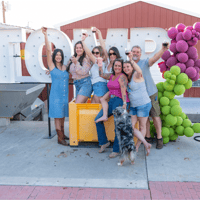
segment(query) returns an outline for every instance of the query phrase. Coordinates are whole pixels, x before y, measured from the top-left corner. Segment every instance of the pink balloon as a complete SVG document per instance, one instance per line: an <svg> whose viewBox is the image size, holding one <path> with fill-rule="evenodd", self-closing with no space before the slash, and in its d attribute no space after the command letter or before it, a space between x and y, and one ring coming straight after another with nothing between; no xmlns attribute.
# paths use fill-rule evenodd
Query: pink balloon
<svg viewBox="0 0 200 200"><path fill-rule="evenodd" d="M193 81L197 81L199 78L199 74L198 74L193 78L190 79Z"/></svg>
<svg viewBox="0 0 200 200"><path fill-rule="evenodd" d="M189 58L195 58L197 54L197 49L194 47L189 47L187 52L186 53L188 54Z"/></svg>
<svg viewBox="0 0 200 200"><path fill-rule="evenodd" d="M176 28L179 32L183 32L186 26L182 23L179 23L176 27Z"/></svg>
<svg viewBox="0 0 200 200"><path fill-rule="evenodd" d="M185 53L180 53L178 56L178 60L182 63L184 63L188 61L188 55Z"/></svg>
<svg viewBox="0 0 200 200"><path fill-rule="evenodd" d="M176 45L176 48L178 52L184 53L188 50L188 46L187 42L183 40L179 40Z"/></svg>
<svg viewBox="0 0 200 200"><path fill-rule="evenodd" d="M191 40L192 36L192 32L189 30L185 30L183 33L183 39L186 40Z"/></svg>
<svg viewBox="0 0 200 200"><path fill-rule="evenodd" d="M169 48L171 52L176 53L177 53L176 44L178 43L172 43Z"/></svg>
<svg viewBox="0 0 200 200"><path fill-rule="evenodd" d="M198 80L199 78L199 74L198 74L193 78L190 79L193 81L193 82Z"/></svg>
<svg viewBox="0 0 200 200"><path fill-rule="evenodd" d="M183 40L183 33L181 32L179 32L176 37L176 41L178 42L179 40Z"/></svg>
<svg viewBox="0 0 200 200"><path fill-rule="evenodd" d="M178 32L178 31L175 27L171 27L168 31L168 34L169 38L174 39L175 39Z"/></svg>
<svg viewBox="0 0 200 200"><path fill-rule="evenodd" d="M166 61L167 60L171 57L171 55L169 51L165 51L162 56L161 58Z"/></svg>
<svg viewBox="0 0 200 200"><path fill-rule="evenodd" d="M193 26L194 29L198 32L200 32L200 22L196 22Z"/></svg>
<svg viewBox="0 0 200 200"><path fill-rule="evenodd" d="M166 71L167 69L167 67L165 63L161 63L163 64L160 64L160 72Z"/></svg>
<svg viewBox="0 0 200 200"><path fill-rule="evenodd" d="M192 59L187 59L189 60L185 63L186 67L186 68L191 67L195 66L194 65L194 60Z"/></svg>
<svg viewBox="0 0 200 200"><path fill-rule="evenodd" d="M194 65L200 68L200 59L199 59L195 61Z"/></svg>
<svg viewBox="0 0 200 200"><path fill-rule="evenodd" d="M176 57L171 56L166 62L166 65L170 68L175 65L176 65L177 61Z"/></svg>
<svg viewBox="0 0 200 200"><path fill-rule="evenodd" d="M186 29L184 30L188 30L192 31L193 30L193 26L188 26L184 28Z"/></svg>
<svg viewBox="0 0 200 200"><path fill-rule="evenodd" d="M198 67L194 67L196 70L198 74L200 69Z"/></svg>
<svg viewBox="0 0 200 200"><path fill-rule="evenodd" d="M174 39L175 40L171 40L171 44L176 43L178 42Z"/></svg>
<svg viewBox="0 0 200 200"><path fill-rule="evenodd" d="M176 66L179 66L181 70L181 73L184 73L186 69L186 65L182 63L177 63Z"/></svg>
<svg viewBox="0 0 200 200"><path fill-rule="evenodd" d="M185 72L188 76L190 78L194 78L197 74L197 72L195 68L194 67L190 67L186 69Z"/></svg>

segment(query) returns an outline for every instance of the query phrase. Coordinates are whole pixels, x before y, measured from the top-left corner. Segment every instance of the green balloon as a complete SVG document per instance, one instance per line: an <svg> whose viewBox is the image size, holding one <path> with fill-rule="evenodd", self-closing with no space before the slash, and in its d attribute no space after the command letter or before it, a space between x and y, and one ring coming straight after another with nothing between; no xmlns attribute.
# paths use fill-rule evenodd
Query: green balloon
<svg viewBox="0 0 200 200"><path fill-rule="evenodd" d="M177 139L178 138L178 134L175 134L170 137L168 138L172 141L173 141Z"/></svg>
<svg viewBox="0 0 200 200"><path fill-rule="evenodd" d="M177 118L170 114L169 113L166 117L165 121L168 125L173 126L177 123Z"/></svg>
<svg viewBox="0 0 200 200"><path fill-rule="evenodd" d="M187 127L184 129L184 133L186 137L192 137L194 135L194 131L191 127Z"/></svg>
<svg viewBox="0 0 200 200"><path fill-rule="evenodd" d="M190 89L192 86L192 80L190 79L188 79L187 83L183 86L185 86L185 89Z"/></svg>
<svg viewBox="0 0 200 200"><path fill-rule="evenodd" d="M184 127L182 126L177 126L175 130L175 131L179 136L183 136L184 134Z"/></svg>
<svg viewBox="0 0 200 200"><path fill-rule="evenodd" d="M192 129L193 129L195 133L200 133L200 123L195 123L194 125L193 123Z"/></svg>
<svg viewBox="0 0 200 200"><path fill-rule="evenodd" d="M182 112L182 108L178 105L175 105L171 107L171 114L175 116L179 116Z"/></svg>
<svg viewBox="0 0 200 200"><path fill-rule="evenodd" d="M170 72L175 75L176 75L176 76L180 74L180 71L181 73L180 67L176 66L172 66L170 69Z"/></svg>
<svg viewBox="0 0 200 200"><path fill-rule="evenodd" d="M167 144L169 141L169 137L163 137L163 144Z"/></svg>
<svg viewBox="0 0 200 200"><path fill-rule="evenodd" d="M180 103L177 99L173 99L170 101L170 105L171 107L175 105L180 105Z"/></svg>
<svg viewBox="0 0 200 200"><path fill-rule="evenodd" d="M187 74L183 73L179 74L176 78L176 82L181 85L186 84L188 82L188 78Z"/></svg>
<svg viewBox="0 0 200 200"><path fill-rule="evenodd" d="M176 86L175 84L174 91L176 95L183 95L181 94L185 93L185 87L186 86L177 84Z"/></svg>
<svg viewBox="0 0 200 200"><path fill-rule="evenodd" d="M191 127L192 124L190 120L188 119L184 119L182 125L182 126L186 128L187 127Z"/></svg>

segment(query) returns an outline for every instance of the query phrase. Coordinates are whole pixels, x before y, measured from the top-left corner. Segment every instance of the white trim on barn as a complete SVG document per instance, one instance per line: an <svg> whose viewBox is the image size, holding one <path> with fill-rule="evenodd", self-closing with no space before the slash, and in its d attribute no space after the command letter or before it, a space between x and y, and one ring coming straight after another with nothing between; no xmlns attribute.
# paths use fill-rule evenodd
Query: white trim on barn
<svg viewBox="0 0 200 200"><path fill-rule="evenodd" d="M73 19L63 22L59 23L54 25L54 27L58 29L62 26L72 23L82 20L86 19L87 18L95 16L109 11L123 7L134 3L141 2L139 1L126 1L126 2L116 5L112 7L107 8L103 10L97 11L83 16ZM153 1L152 2L146 1L140 1L143 2L157 6L162 7L166 9L172 10L178 12L192 16L200 18L200 14L195 13L182 9L168 5L159 2Z"/></svg>

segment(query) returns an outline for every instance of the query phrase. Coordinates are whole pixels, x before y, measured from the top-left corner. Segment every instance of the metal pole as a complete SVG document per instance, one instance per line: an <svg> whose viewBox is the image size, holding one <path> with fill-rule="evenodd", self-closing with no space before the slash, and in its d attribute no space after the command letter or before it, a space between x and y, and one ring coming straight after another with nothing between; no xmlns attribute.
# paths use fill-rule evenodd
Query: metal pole
<svg viewBox="0 0 200 200"><path fill-rule="evenodd" d="M49 112L49 85L47 82L46 86L47 84L47 102L48 114ZM49 137L51 137L51 121L49 115L48 118L48 127L49 133Z"/></svg>
<svg viewBox="0 0 200 200"><path fill-rule="evenodd" d="M56 132L52 134L51 133L51 120L49 116L48 117L48 128L49 136L48 137L44 137L44 139L49 139L53 138L56 134ZM49 89L49 85L50 84L46 83L47 89L47 102L48 114L49 112L49 96L50 90Z"/></svg>
<svg viewBox="0 0 200 200"><path fill-rule="evenodd" d="M3 19L3 23L6 23L5 19L5 15L6 9L4 3L4 1L2 1L2 7Z"/></svg>

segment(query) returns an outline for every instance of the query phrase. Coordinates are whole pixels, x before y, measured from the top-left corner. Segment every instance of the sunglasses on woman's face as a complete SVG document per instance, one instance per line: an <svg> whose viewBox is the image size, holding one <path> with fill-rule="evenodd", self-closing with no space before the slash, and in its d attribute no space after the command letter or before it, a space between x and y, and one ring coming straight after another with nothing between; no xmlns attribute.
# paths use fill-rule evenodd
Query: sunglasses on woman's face
<svg viewBox="0 0 200 200"><path fill-rule="evenodd" d="M109 56L113 55L117 56L116 55L115 51L114 53L109 53Z"/></svg>
<svg viewBox="0 0 200 200"><path fill-rule="evenodd" d="M97 55L101 52L96 52L92 51L92 54L95 54Z"/></svg>

